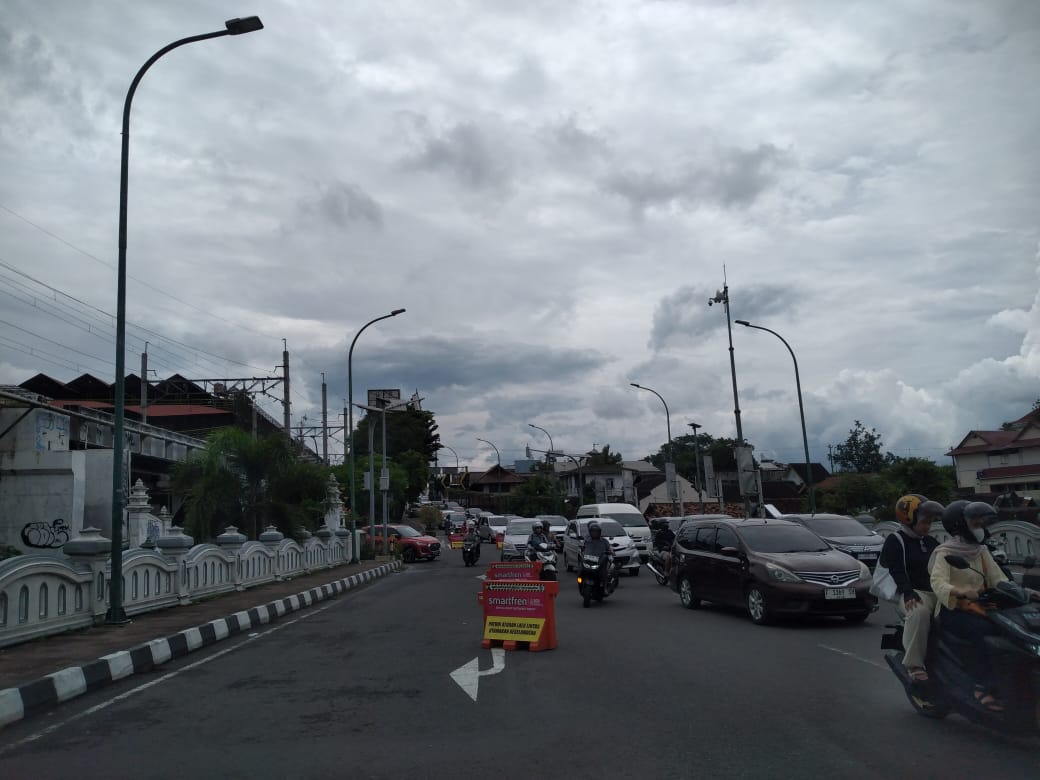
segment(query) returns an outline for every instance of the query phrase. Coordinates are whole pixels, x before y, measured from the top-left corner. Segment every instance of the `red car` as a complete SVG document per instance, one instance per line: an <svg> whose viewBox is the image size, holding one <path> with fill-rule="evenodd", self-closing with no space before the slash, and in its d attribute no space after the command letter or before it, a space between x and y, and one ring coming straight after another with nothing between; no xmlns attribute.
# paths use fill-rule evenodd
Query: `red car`
<svg viewBox="0 0 1040 780"><path fill-rule="evenodd" d="M441 543L434 537L423 534L411 526L400 524L391 524L387 526L391 542L399 545L402 559L406 563L410 563L420 560L435 560L441 552ZM377 525L375 529L374 548L379 553L383 553L383 525ZM366 541L372 542L371 527L367 526L362 529L366 535Z"/></svg>

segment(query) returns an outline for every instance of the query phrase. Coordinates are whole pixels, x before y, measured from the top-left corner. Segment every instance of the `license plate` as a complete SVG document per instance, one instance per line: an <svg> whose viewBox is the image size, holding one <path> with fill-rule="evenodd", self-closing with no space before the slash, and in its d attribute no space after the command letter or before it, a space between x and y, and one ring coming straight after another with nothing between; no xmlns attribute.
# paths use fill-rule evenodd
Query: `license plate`
<svg viewBox="0 0 1040 780"><path fill-rule="evenodd" d="M825 588L825 598L831 600L853 599L857 596L854 588Z"/></svg>
<svg viewBox="0 0 1040 780"><path fill-rule="evenodd" d="M873 560L877 559L878 555L877 553L861 553L858 557L862 560Z"/></svg>

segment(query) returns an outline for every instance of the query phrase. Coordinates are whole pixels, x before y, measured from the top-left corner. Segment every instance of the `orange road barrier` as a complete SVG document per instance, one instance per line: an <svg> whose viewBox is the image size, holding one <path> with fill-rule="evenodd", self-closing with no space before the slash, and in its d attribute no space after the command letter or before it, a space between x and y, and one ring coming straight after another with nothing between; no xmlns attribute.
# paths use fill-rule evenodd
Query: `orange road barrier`
<svg viewBox="0 0 1040 780"><path fill-rule="evenodd" d="M531 652L553 649L557 646L554 605L559 591L559 583L555 581L517 580L494 580L486 579L477 600L482 604L484 613L482 647L489 648L499 644L507 650L516 650L519 644L526 644Z"/></svg>

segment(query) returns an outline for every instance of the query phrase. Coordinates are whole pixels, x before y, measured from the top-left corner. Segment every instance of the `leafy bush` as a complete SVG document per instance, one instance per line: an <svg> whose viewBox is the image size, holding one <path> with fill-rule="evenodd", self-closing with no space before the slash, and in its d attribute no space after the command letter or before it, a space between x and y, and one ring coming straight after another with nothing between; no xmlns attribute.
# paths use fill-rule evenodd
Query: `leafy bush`
<svg viewBox="0 0 1040 780"><path fill-rule="evenodd" d="M422 506L418 513L418 521L424 529L425 533L435 535L443 523L443 517L441 513L435 506L429 505Z"/></svg>

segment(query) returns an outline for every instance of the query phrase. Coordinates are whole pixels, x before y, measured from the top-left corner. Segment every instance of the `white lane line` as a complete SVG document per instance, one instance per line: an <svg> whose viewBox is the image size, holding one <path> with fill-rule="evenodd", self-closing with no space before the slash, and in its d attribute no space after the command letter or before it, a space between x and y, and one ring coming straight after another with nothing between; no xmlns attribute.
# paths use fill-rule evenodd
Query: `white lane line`
<svg viewBox="0 0 1040 780"><path fill-rule="evenodd" d="M883 670L886 670L887 667L875 662L850 652L837 648L822 644L818 644L819 647L862 662Z"/></svg>
<svg viewBox="0 0 1040 780"><path fill-rule="evenodd" d="M259 634L251 634L241 642L153 680L111 698L16 742L0 747L0 756L25 744L36 741L73 722L107 708L112 705L175 677L180 674L220 658L245 646L249 643L325 610L346 602L334 601L322 607L309 610L294 619L277 625Z"/></svg>

